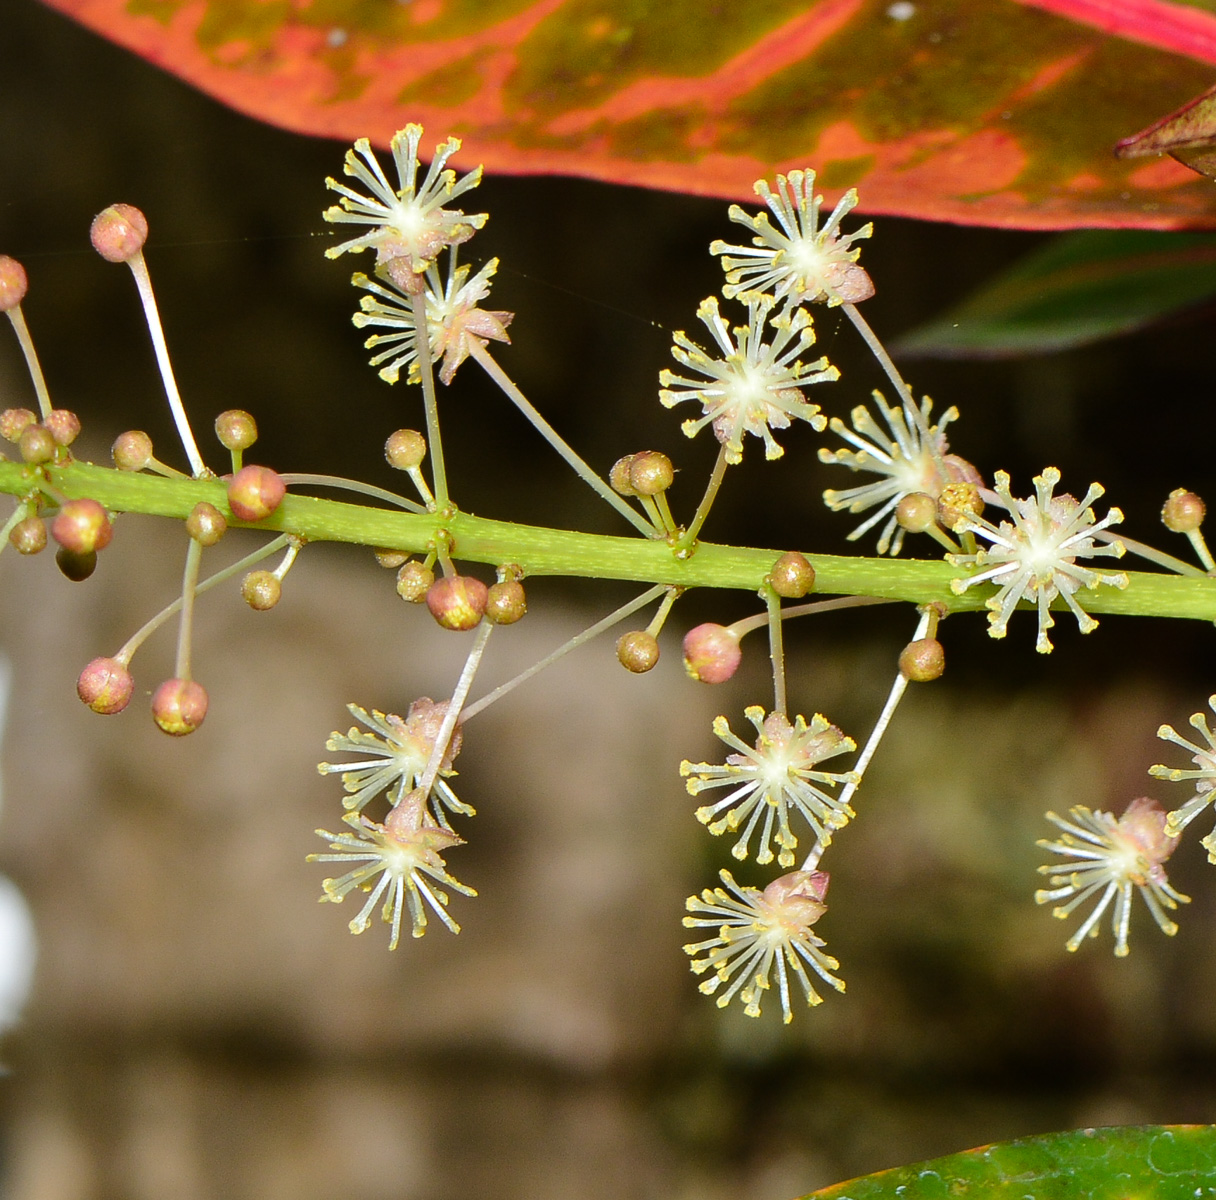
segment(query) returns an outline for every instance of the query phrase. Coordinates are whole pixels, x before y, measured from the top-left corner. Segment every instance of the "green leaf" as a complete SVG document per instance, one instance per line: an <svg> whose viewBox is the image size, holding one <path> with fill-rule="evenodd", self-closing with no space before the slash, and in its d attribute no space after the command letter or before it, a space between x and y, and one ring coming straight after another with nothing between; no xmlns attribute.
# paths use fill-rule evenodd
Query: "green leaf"
<svg viewBox="0 0 1216 1200"><path fill-rule="evenodd" d="M1216 1127L1207 1125L1111 1127L1037 1136L1000 1143L868 1176L812 1193L814 1200L1078 1200L1200 1200L1216 1196Z"/></svg>
<svg viewBox="0 0 1216 1200"><path fill-rule="evenodd" d="M1216 236L1133 230L1093 230L1062 236L993 280L947 314L901 337L892 352L907 357L999 357L1066 349L1137 329L1170 313L1216 295Z"/></svg>

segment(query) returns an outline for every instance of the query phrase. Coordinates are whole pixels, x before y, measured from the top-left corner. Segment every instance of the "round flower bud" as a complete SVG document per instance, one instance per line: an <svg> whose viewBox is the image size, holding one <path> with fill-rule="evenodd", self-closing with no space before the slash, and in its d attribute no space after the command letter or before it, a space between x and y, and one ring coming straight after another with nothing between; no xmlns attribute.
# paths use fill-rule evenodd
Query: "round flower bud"
<svg viewBox="0 0 1216 1200"><path fill-rule="evenodd" d="M112 537L112 526L105 508L95 500L87 497L65 501L51 524L51 535L63 548L77 555L100 551L108 545Z"/></svg>
<svg viewBox="0 0 1216 1200"><path fill-rule="evenodd" d="M704 623L690 630L685 636L683 643L684 667L690 677L703 683L714 684L725 682L733 676L741 662L742 654L738 636L730 629L714 623Z"/></svg>
<svg viewBox="0 0 1216 1200"><path fill-rule="evenodd" d="M44 424L57 445L66 447L74 442L81 429L81 423L77 415L65 409L56 409L51 411L45 419Z"/></svg>
<svg viewBox="0 0 1216 1200"><path fill-rule="evenodd" d="M171 679L161 684L154 694L151 706L154 719L160 729L171 736L184 736L197 730L205 719L208 706L208 698L204 687L193 680Z"/></svg>
<svg viewBox="0 0 1216 1200"><path fill-rule="evenodd" d="M36 414L25 408L9 408L0 413L0 435L6 440L15 444L19 442L24 431L30 426L36 423L37 419Z"/></svg>
<svg viewBox="0 0 1216 1200"><path fill-rule="evenodd" d="M133 206L119 203L110 206L95 217L90 228L90 240L95 250L107 261L117 263L126 262L140 252L148 234L148 225L143 213Z"/></svg>
<svg viewBox="0 0 1216 1200"><path fill-rule="evenodd" d="M1161 518L1166 527L1174 532L1189 533L1198 530L1204 521L1207 506L1199 495L1182 488L1171 492L1162 510Z"/></svg>
<svg viewBox="0 0 1216 1200"><path fill-rule="evenodd" d="M631 481L630 475L634 455L628 455L616 460L610 472L609 481L613 489L619 494L625 496L634 496L638 494Z"/></svg>
<svg viewBox="0 0 1216 1200"><path fill-rule="evenodd" d="M943 674L945 666L944 648L936 638L923 638L906 644L899 657L899 670L909 680L915 682L926 682L936 680Z"/></svg>
<svg viewBox="0 0 1216 1200"><path fill-rule="evenodd" d="M802 598L814 590L816 575L814 568L805 556L798 552L787 552L777 559L768 577L768 583L779 597L790 599Z"/></svg>
<svg viewBox="0 0 1216 1200"><path fill-rule="evenodd" d="M256 611L266 611L277 605L281 596L281 582L273 572L266 570L252 571L245 576L242 585L242 595L247 604Z"/></svg>
<svg viewBox="0 0 1216 1200"><path fill-rule="evenodd" d="M77 685L77 692L82 702L98 714L111 715L123 711L127 706L133 693L134 683L132 675L124 664L113 658L99 657L91 661L80 674Z"/></svg>
<svg viewBox="0 0 1216 1200"><path fill-rule="evenodd" d="M96 552L76 553L62 546L56 553L56 563L62 574L68 579L74 582L81 582L89 578L96 568L97 557Z"/></svg>
<svg viewBox="0 0 1216 1200"><path fill-rule="evenodd" d="M674 469L669 456L657 451L643 451L632 456L629 468L629 482L635 494L651 496L662 493L670 487L674 477Z"/></svg>
<svg viewBox="0 0 1216 1200"><path fill-rule="evenodd" d="M427 594L435 579L433 571L417 560L411 560L403 564L398 572L396 586L398 594L405 600L412 603L423 603L427 598Z"/></svg>
<svg viewBox="0 0 1216 1200"><path fill-rule="evenodd" d="M387 569L399 569L408 559L408 554L403 551L381 548L373 551L378 564Z"/></svg>
<svg viewBox="0 0 1216 1200"><path fill-rule="evenodd" d="M46 547L48 538L45 522L39 516L29 516L16 524L10 532L9 541L20 554L29 555L38 553Z"/></svg>
<svg viewBox="0 0 1216 1200"><path fill-rule="evenodd" d="M961 522L982 513L984 505L978 486L970 482L960 481L946 484L940 493L937 502L937 513L940 524L952 531L956 530Z"/></svg>
<svg viewBox="0 0 1216 1200"><path fill-rule="evenodd" d="M488 589L485 615L493 624L504 625L513 624L526 614L527 608L525 593L522 584L516 580L510 579L494 583Z"/></svg>
<svg viewBox="0 0 1216 1200"><path fill-rule="evenodd" d="M418 468L425 458L427 447L425 439L420 432L408 429L400 429L391 434L385 444L385 457L390 466L403 471Z"/></svg>
<svg viewBox="0 0 1216 1200"><path fill-rule="evenodd" d="M228 486L228 504L234 516L241 520L252 522L261 520L272 514L278 507L286 492L286 486L280 476L270 468L250 465L244 467L233 476Z"/></svg>
<svg viewBox="0 0 1216 1200"><path fill-rule="evenodd" d="M488 588L480 580L470 576L445 576L436 580L427 590L426 603L433 617L442 627L455 631L466 631L475 628L479 623L485 611L488 598Z"/></svg>
<svg viewBox="0 0 1216 1200"><path fill-rule="evenodd" d="M225 448L231 451L242 451L248 449L256 442L258 434L256 422L252 415L243 410L233 409L221 413L215 420L215 431L218 439Z"/></svg>
<svg viewBox="0 0 1216 1200"><path fill-rule="evenodd" d="M25 462L36 465L51 461L54 456L56 445L53 435L45 426L35 423L26 427L19 437L18 444L22 458Z"/></svg>
<svg viewBox="0 0 1216 1200"><path fill-rule="evenodd" d="M18 306L28 291L28 279L24 268L18 261L6 255L0 255L0 312L6 312Z"/></svg>
<svg viewBox="0 0 1216 1200"><path fill-rule="evenodd" d="M224 536L228 528L226 520L218 508L207 502L199 502L192 510L185 523L188 535L204 547L214 546Z"/></svg>
<svg viewBox="0 0 1216 1200"><path fill-rule="evenodd" d="M153 456L153 444L148 434L142 431L133 430L121 433L112 445L112 459L117 470L134 472L140 471L148 466Z"/></svg>
<svg viewBox="0 0 1216 1200"><path fill-rule="evenodd" d="M617 656L622 666L633 673L644 673L652 669L659 661L660 651L657 639L647 631L638 630L625 633L618 640L616 647Z"/></svg>
<svg viewBox="0 0 1216 1200"><path fill-rule="evenodd" d="M937 501L928 493L912 493L903 497L896 506L895 515L897 523L907 531L916 533L925 532L936 524L938 507Z"/></svg>

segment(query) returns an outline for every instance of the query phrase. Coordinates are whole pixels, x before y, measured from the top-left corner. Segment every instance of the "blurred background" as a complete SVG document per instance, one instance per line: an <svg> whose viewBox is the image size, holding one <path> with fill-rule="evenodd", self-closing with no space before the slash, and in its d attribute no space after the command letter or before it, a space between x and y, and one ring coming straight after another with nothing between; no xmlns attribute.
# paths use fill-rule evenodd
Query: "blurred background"
<svg viewBox="0 0 1216 1200"><path fill-rule="evenodd" d="M330 730L347 727L346 702L402 713L414 697L448 695L468 645L401 601L369 554L321 545L303 554L275 611L257 615L222 588L200 603L195 669L213 701L205 729L181 744L162 737L141 708L103 722L78 704L72 684L85 661L115 649L179 588L184 539L149 519L125 517L92 580L70 585L47 556L0 561L0 643L12 662L0 866L27 898L38 933L38 972L23 1018L0 1044L0 1194L7 1200L312 1200L423 1200L478 1195L535 1200L785 1200L843 1178L1004 1138L1087 1124L1216 1121L1216 880L1193 836L1171 864L1171 881L1195 897L1172 941L1137 907L1130 960L1115 961L1109 936L1067 955L1068 928L1032 904L1046 808L1122 808L1135 796L1186 797L1145 775L1150 763L1182 759L1153 736L1161 721L1182 728L1216 685L1210 628L1109 618L1087 639L1062 618L1052 657L1034 655L1031 615L995 643L976 617L946 623L947 677L911 691L866 780L855 822L830 849L831 909L819 925L849 987L783 1028L776 1004L757 1022L700 998L681 949L683 897L713 883L728 849L699 826L676 770L681 759L721 758L709 722L769 698L768 663L757 641L735 681L711 692L683 677L678 639L690 625L754 612L755 597L690 593L676 607L655 672L627 677L605 638L468 725L456 789L480 811L448 863L481 897L452 901L461 936L439 929L389 955L381 926L352 939L348 911L316 904L325 868L302 861L340 817L338 783L315 774ZM256 461L400 486L382 460L384 436L421 420L417 394L378 380L351 325L353 261L325 261L324 176L340 173L343 145L286 134L240 117L29 0L9 0L0 19L0 247L29 269L28 318L57 404L82 416L81 455L103 462L118 431L145 428L169 462L179 458L130 278L88 249L88 221L114 200L140 205L151 220L148 256L181 386L202 441L219 410L247 407L262 429ZM688 443L656 397L671 338L721 280L707 243L740 236L719 202L562 179L486 179L475 206L492 214L470 257L502 259L491 305L518 313L500 360L563 434L601 471L632 450L664 449L682 470L671 503L690 514L715 455L707 437ZM1171 488L1211 489L1211 311L1194 311L1162 328L1081 350L1008 362L910 364L914 387L962 410L950 446L985 471L1009 470L1017 492L1050 463L1077 496L1096 478L1126 514L1125 531L1181 554L1156 517ZM622 533L618 519L570 474L469 366L444 398L448 469L461 507L482 515ZM863 257L879 289L865 313L885 338L924 322L1045 239L1035 235L880 219ZM821 489L848 484L814 459L820 439L805 426L785 433L786 458L766 466L751 445L705 530L711 540L842 553L851 520L823 508ZM875 609L789 631L791 707L824 714L861 740L879 711L914 614ZM495 636L476 696L628 598L630 588L536 579L526 621ZM816 328L843 381L813 398L842 417L883 381L837 313L823 311ZM0 338L0 402L32 403L14 338ZM138 688L149 694L173 666L168 630L134 660ZM232 536L214 554L236 558L254 544Z"/></svg>

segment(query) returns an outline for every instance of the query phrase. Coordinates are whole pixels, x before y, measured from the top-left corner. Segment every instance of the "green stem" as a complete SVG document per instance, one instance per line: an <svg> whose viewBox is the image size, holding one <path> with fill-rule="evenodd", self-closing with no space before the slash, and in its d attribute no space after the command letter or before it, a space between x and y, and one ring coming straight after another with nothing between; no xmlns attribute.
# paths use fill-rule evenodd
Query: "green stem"
<svg viewBox="0 0 1216 1200"><path fill-rule="evenodd" d="M449 506L446 471L439 422L433 368L429 342L429 328L426 311L426 291L412 293L410 299L415 324L414 333L417 361L423 393L429 452L432 469L434 498L437 509L442 510Z"/></svg>
<svg viewBox="0 0 1216 1200"><path fill-rule="evenodd" d="M193 615L202 547L200 541L190 538L183 576L181 609L175 671L175 679L191 680L191 654Z"/></svg>
<svg viewBox="0 0 1216 1200"><path fill-rule="evenodd" d="M14 329L35 389L42 419L46 418L52 410L49 393L36 351L19 303L7 312Z"/></svg>
<svg viewBox="0 0 1216 1200"><path fill-rule="evenodd" d="M721 447L704 494L692 521L688 528L678 541L679 551L688 552L693 547L715 500L724 478L728 463L726 455L726 446Z"/></svg>
<svg viewBox="0 0 1216 1200"><path fill-rule="evenodd" d="M0 492L24 496L43 479L67 498L92 497L111 511L143 513L185 519L200 500L216 505L232 524L290 534L308 541L334 541L425 555L448 537L453 558L488 564L517 563L526 575L553 575L626 580L683 587L735 588L758 592L781 550L701 543L694 555L680 559L678 550L654 538L612 536L513 524L457 512L417 514L289 493L274 514L253 526L235 519L227 506L225 483L219 480L169 479L77 462L37 469L18 462L0 462ZM946 612L980 611L994 589L984 584L957 596L949 588L961 570L943 561L827 555L804 549L817 571L817 591L826 595L872 596L921 604L940 602ZM1129 586L1122 590L1104 586L1084 593L1084 604L1093 613L1172 617L1216 621L1216 583L1213 579L1128 571Z"/></svg>
<svg viewBox="0 0 1216 1200"><path fill-rule="evenodd" d="M141 251L137 251L127 262L137 286L169 405L179 436L195 477L203 477L208 473L197 446L176 382L147 266Z"/></svg>

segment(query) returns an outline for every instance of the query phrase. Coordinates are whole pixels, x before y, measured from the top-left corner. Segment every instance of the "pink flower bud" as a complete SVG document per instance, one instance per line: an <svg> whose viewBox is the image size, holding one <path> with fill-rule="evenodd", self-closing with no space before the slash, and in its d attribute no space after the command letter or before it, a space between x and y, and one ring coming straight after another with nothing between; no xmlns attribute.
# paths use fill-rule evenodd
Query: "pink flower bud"
<svg viewBox="0 0 1216 1200"><path fill-rule="evenodd" d="M112 458L117 469L124 471L142 471L148 466L153 456L153 444L148 434L142 431L133 430L121 433L112 445Z"/></svg>
<svg viewBox="0 0 1216 1200"><path fill-rule="evenodd" d="M269 468L249 464L234 475L228 486L228 504L234 516L240 520L252 522L264 519L276 510L286 493L286 486L280 476Z"/></svg>
<svg viewBox="0 0 1216 1200"><path fill-rule="evenodd" d="M81 423L77 415L66 409L55 409L48 414L44 421L45 426L52 436L55 443L60 446L67 446L73 443L81 431Z"/></svg>
<svg viewBox="0 0 1216 1200"><path fill-rule="evenodd" d="M208 699L205 689L194 680L170 679L160 685L153 696L151 707L154 719L160 729L171 736L182 736L192 733L201 726L207 713Z"/></svg>
<svg viewBox="0 0 1216 1200"><path fill-rule="evenodd" d="M714 623L705 623L694 628L687 633L683 642L684 665L689 677L704 683L715 684L724 682L732 677L740 663L742 654L738 636L730 629Z"/></svg>
<svg viewBox="0 0 1216 1200"><path fill-rule="evenodd" d="M51 535L64 549L74 554L81 555L102 550L109 544L113 531L107 512L101 504L89 497L66 501L52 522Z"/></svg>
<svg viewBox="0 0 1216 1200"><path fill-rule="evenodd" d="M20 304L28 290L28 278L22 265L16 260L6 255L0 255L0 311L7 312Z"/></svg>
<svg viewBox="0 0 1216 1200"><path fill-rule="evenodd" d="M473 576L445 576L436 580L427 590L426 601L432 615L442 627L456 631L466 631L475 628L480 622L485 611L488 597L488 587Z"/></svg>
<svg viewBox="0 0 1216 1200"><path fill-rule="evenodd" d="M91 661L83 670L78 678L77 689L80 699L95 712L105 715L115 714L124 710L130 701L134 686L133 677L125 665L113 658L99 657Z"/></svg>
<svg viewBox="0 0 1216 1200"><path fill-rule="evenodd" d="M95 250L107 261L117 263L126 262L140 252L148 234L148 223L142 212L133 206L119 203L106 208L94 218L90 231L90 239Z"/></svg>
<svg viewBox="0 0 1216 1200"><path fill-rule="evenodd" d="M37 422L37 417L31 410L24 408L9 408L0 412L0 435L6 440L15 444L19 442L22 435L28 427Z"/></svg>

